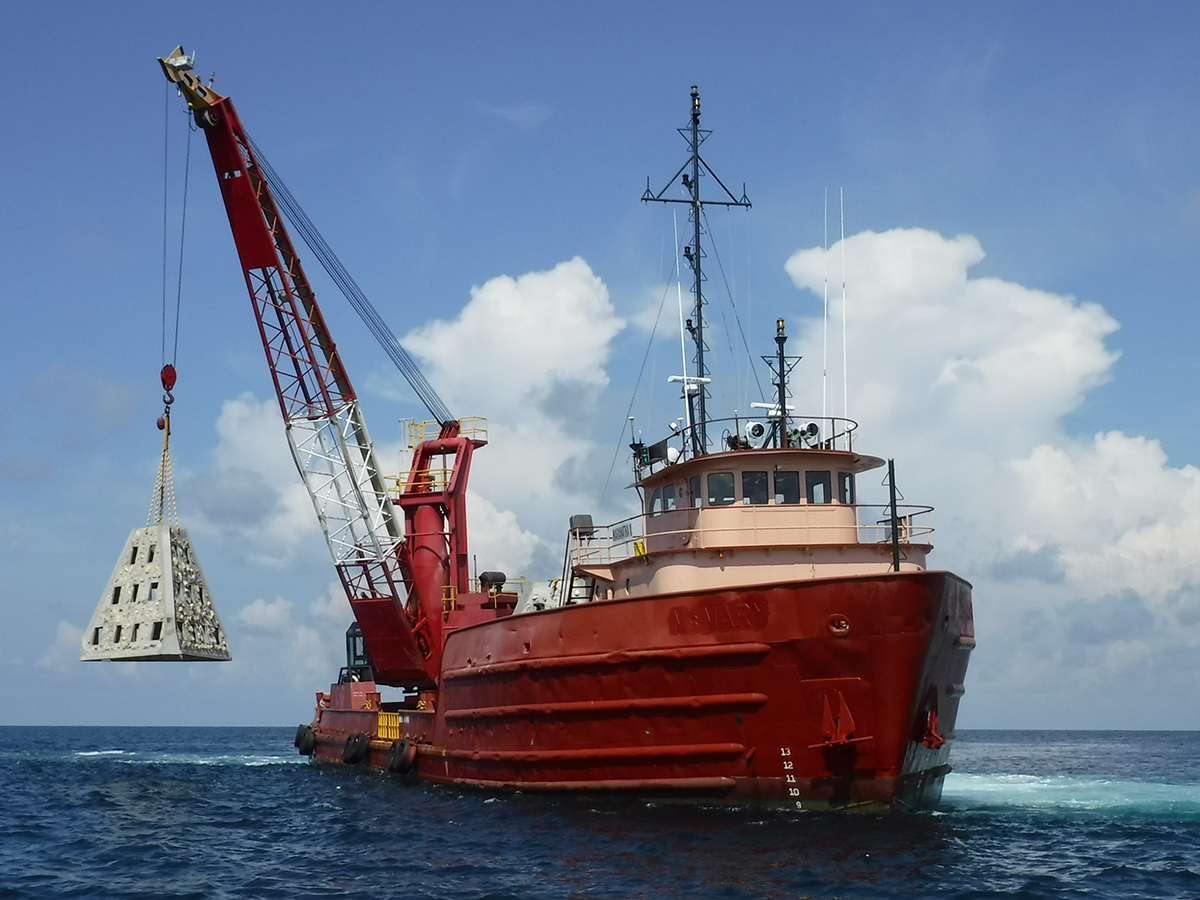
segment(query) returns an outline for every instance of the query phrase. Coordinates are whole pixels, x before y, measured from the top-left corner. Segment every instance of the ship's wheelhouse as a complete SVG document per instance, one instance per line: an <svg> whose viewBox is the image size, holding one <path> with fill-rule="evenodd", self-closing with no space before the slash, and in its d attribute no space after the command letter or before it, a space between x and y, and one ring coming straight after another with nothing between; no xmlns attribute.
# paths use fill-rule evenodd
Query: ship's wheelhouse
<svg viewBox="0 0 1200 900"><path fill-rule="evenodd" d="M739 505L753 506L854 505L856 501L855 475L883 464L881 460L845 452L787 449L783 450L750 450L704 456L653 473L639 484L643 492L643 511L647 518L653 518L680 508L715 508Z"/></svg>

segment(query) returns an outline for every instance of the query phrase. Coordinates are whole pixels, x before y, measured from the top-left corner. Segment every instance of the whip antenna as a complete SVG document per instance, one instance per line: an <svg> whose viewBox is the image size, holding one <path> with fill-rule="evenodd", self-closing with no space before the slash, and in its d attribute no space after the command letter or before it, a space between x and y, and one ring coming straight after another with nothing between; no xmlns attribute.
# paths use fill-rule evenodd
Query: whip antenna
<svg viewBox="0 0 1200 900"><path fill-rule="evenodd" d="M845 247L844 202L844 188L839 188L839 195L841 214L841 242L842 284L842 315L843 369L843 415L848 419L847 342L846 322L847 318Z"/></svg>

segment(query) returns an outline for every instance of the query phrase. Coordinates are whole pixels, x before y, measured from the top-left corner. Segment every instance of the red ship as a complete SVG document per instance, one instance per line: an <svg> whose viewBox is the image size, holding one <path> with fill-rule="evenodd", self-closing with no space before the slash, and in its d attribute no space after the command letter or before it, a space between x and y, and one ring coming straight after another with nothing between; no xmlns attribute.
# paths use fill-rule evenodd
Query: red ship
<svg viewBox="0 0 1200 900"><path fill-rule="evenodd" d="M328 691L318 691L314 720L296 731L296 747L317 759L384 769L414 779L502 791L607 792L706 802L867 811L910 810L939 801L973 634L970 584L948 572L927 570L929 507L898 507L890 461L891 503L877 508L856 503L856 477L885 463L853 449L855 423L843 418L794 416L788 403L784 321L776 323L775 396L758 419L712 420L707 415L700 238L703 205L750 206L726 189L700 156L700 95L692 88L689 159L667 186L682 185L685 200L646 190L643 200L687 203L695 237L684 253L693 271L695 374L680 376L687 415L666 440L632 446L641 514L607 527L572 517L561 578L534 586L493 571L469 575L465 498L472 454L487 443L483 421L452 416L249 139L230 100L197 80L182 46L158 62L179 87L207 139L295 460L310 493L356 621L347 635L348 663ZM284 215L342 288L431 411L435 422L412 428L412 466L391 491L379 471L357 400L284 223ZM405 687L408 700L382 703L380 686ZM725 194L701 201L700 180L711 178Z"/></svg>

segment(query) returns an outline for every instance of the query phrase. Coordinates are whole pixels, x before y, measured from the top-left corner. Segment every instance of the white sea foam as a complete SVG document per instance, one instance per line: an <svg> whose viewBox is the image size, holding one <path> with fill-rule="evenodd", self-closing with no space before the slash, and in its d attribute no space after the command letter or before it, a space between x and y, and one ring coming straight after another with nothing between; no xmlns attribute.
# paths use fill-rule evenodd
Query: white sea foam
<svg viewBox="0 0 1200 900"><path fill-rule="evenodd" d="M942 803L961 809L995 809L999 807L1021 809L1078 810L1193 815L1200 815L1200 783L1176 784L1067 776L1043 776L1008 774L975 775L954 773L945 778Z"/></svg>
<svg viewBox="0 0 1200 900"><path fill-rule="evenodd" d="M113 762L125 765L181 765L251 767L279 765L302 764L308 761L305 757L292 753L266 754L145 751L115 749L98 751L78 751L73 754L77 757L108 758Z"/></svg>
<svg viewBox="0 0 1200 900"><path fill-rule="evenodd" d="M121 763L140 764L219 766L241 766L252 767L277 765L303 764L309 760L297 754L276 755L256 754L218 754L153 752L120 759Z"/></svg>

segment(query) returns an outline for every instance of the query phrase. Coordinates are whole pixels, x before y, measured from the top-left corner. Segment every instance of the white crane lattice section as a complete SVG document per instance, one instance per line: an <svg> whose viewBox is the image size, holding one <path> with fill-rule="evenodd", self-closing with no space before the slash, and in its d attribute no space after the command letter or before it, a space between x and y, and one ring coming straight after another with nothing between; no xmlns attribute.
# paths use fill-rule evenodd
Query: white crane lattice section
<svg viewBox="0 0 1200 900"><path fill-rule="evenodd" d="M288 440L297 466L309 492L335 564L391 559L400 540L399 530L391 512L391 502L383 485L357 401L349 401L332 418L296 419L287 423Z"/></svg>

